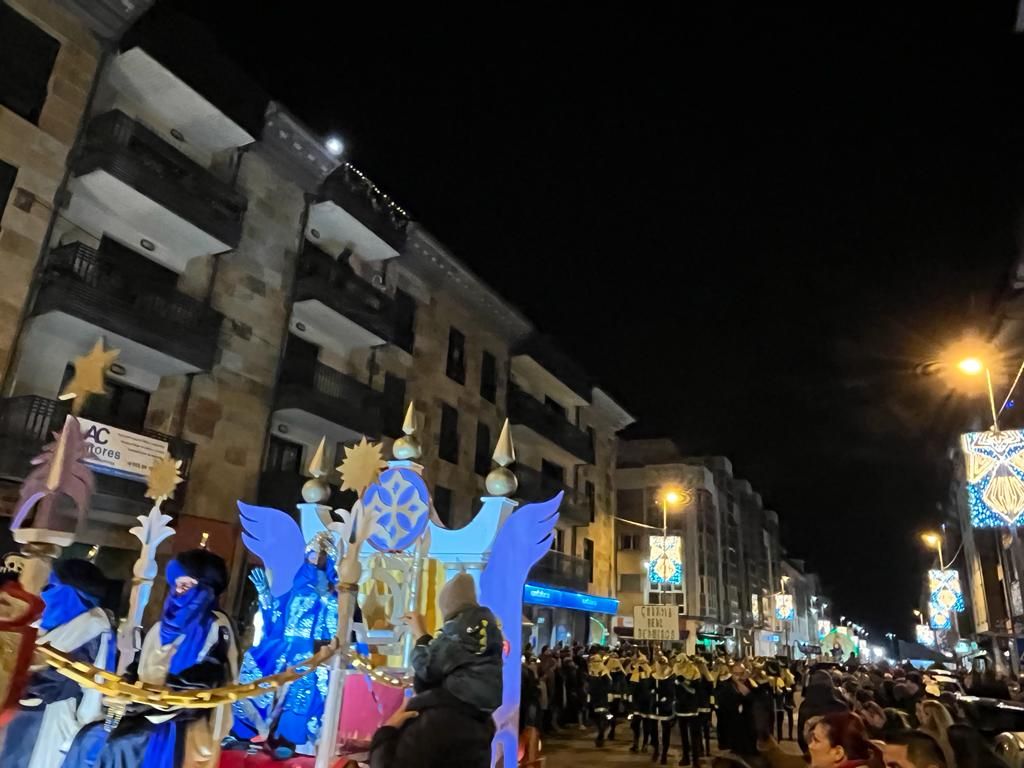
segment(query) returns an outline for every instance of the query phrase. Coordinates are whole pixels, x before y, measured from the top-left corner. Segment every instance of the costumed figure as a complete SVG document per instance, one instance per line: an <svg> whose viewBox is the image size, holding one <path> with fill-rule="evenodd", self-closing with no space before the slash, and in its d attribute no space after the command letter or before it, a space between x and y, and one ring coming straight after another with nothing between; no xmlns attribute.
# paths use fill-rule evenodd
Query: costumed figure
<svg viewBox="0 0 1024 768"><path fill-rule="evenodd" d="M40 598L24 590L18 581L18 571L0 569L0 647L3 651L0 655L0 729L18 712L18 703L29 675L29 666L32 658L37 633L35 624L41 616L44 604Z"/></svg>
<svg viewBox="0 0 1024 768"><path fill-rule="evenodd" d="M793 732L794 728L795 692L796 679L792 672L787 666L783 666L781 670L781 678L783 686L783 709L786 715L788 730L788 738L791 742L794 738ZM779 730L779 739L781 742L781 719L780 717Z"/></svg>
<svg viewBox="0 0 1024 768"><path fill-rule="evenodd" d="M588 699L589 709L597 727L596 747L603 747L605 742L605 736L609 723L614 730L614 718L610 710L610 697L612 683L612 679L604 660L599 653L595 652L588 660Z"/></svg>
<svg viewBox="0 0 1024 768"><path fill-rule="evenodd" d="M651 677L651 668L646 657L641 653L631 662L628 678L628 689L632 705L631 724L633 735L633 743L630 749L631 752L645 751L651 742L657 750L657 730L651 717L654 711L654 682ZM642 732L643 737L642 746L640 740Z"/></svg>
<svg viewBox="0 0 1024 768"><path fill-rule="evenodd" d="M610 676L609 702L609 712L611 716L608 740L614 741L616 728L618 721L630 715L627 709L628 704L627 673L618 654L613 650L604 663Z"/></svg>
<svg viewBox="0 0 1024 768"><path fill-rule="evenodd" d="M94 690L83 690L80 685L46 665L33 669L18 704L18 709L5 728L0 756L0 765L4 768L59 768L75 736L83 726L103 718L101 694ZM95 564L84 560L70 559L56 562L41 596L44 603L36 644L47 644L75 659L108 670L114 670L116 646L110 618L100 605L109 584Z"/></svg>
<svg viewBox="0 0 1024 768"><path fill-rule="evenodd" d="M658 746L660 742L660 765L666 765L672 729L674 724L675 687L672 666L666 658L659 654L652 671L652 677L654 701L650 718L655 737L654 748L652 756L652 762L658 760L659 754Z"/></svg>
<svg viewBox="0 0 1024 768"><path fill-rule="evenodd" d="M682 746L682 755L678 765L683 766L699 763L702 752L701 746L702 734L698 708L698 690L703 682L701 673L696 664L681 652L677 657L673 668L675 700L674 711L678 725Z"/></svg>
<svg viewBox="0 0 1024 768"><path fill-rule="evenodd" d="M334 637L338 623L336 546L330 533L321 530L305 547L305 558L295 574L289 590L276 598L264 571L256 568L250 577L257 589L259 606L263 622L263 635L259 643L244 654L239 679L243 683L275 674L308 658ZM272 692L233 704L234 723L231 736L248 741L258 734L266 737L276 759L286 759L296 752L309 755L314 753L322 722L328 683L328 669L322 665L314 672L294 681L277 696ZM270 575L275 583L284 576L276 568Z"/></svg>
<svg viewBox="0 0 1024 768"><path fill-rule="evenodd" d="M233 682L237 675L237 648L229 619L217 609L217 602L228 581L227 568L222 558L204 549L182 552L167 565L166 576L169 589L159 621L150 628L143 642L135 668L127 672L147 684L179 690L192 690L218 687ZM221 742L231 728L231 708L225 705L210 709L155 710L142 704L132 704L108 734L100 722L79 732L63 768L124 768L128 766L151 768L210 768L218 764Z"/></svg>
<svg viewBox="0 0 1024 768"><path fill-rule="evenodd" d="M698 714L700 730L704 740L704 754L710 756L711 752L710 740L712 715L715 705L715 694L716 677L710 672L703 658L697 657L694 662L700 673L700 677L696 682Z"/></svg>

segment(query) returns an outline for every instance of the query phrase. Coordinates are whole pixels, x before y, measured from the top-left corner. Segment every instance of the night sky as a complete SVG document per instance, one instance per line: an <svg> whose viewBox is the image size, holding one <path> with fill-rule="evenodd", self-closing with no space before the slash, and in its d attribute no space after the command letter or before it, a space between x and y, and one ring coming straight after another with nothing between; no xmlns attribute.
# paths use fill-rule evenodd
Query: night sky
<svg viewBox="0 0 1024 768"><path fill-rule="evenodd" d="M563 347L640 420L638 435L675 435L688 452L725 454L780 515L787 550L820 572L837 610L881 632L908 632L926 561L914 534L939 517L935 506L947 493L949 439L985 406L949 396L936 379L914 372L967 327L992 328L1019 249L1024 36L1013 36L1013 2L964 3L960 14L943 16L932 3L868 17L857 5L794 13L758 5L732 16L650 15L580 5L563 11L542 4L440 16L436 5L420 17L386 4L265 4L256 16L252 3L163 2L183 9L212 26L226 52L316 130L343 136L348 157Z"/></svg>

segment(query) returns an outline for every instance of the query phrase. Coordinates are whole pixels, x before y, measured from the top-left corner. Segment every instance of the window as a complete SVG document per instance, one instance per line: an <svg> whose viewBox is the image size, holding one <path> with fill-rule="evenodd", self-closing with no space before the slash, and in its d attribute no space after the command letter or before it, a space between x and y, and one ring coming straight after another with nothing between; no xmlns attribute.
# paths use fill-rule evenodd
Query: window
<svg viewBox="0 0 1024 768"><path fill-rule="evenodd" d="M432 500L434 508L441 522L446 526L451 526L452 493L451 489L439 485L435 485Z"/></svg>
<svg viewBox="0 0 1024 768"><path fill-rule="evenodd" d="M561 486L564 484L565 470L563 466L554 462L543 459L541 463L541 473L546 481L545 485L548 487L553 486Z"/></svg>
<svg viewBox="0 0 1024 768"><path fill-rule="evenodd" d="M491 440L489 426L483 422L478 421L477 425L474 468L477 474L483 476L487 475L490 470L491 464L490 456L491 454Z"/></svg>
<svg viewBox="0 0 1024 768"><path fill-rule="evenodd" d="M593 582L594 558L595 554L594 549L594 541L590 539L585 538L583 544L583 557L588 565L588 581Z"/></svg>
<svg viewBox="0 0 1024 768"><path fill-rule="evenodd" d="M481 372L480 394L486 400L492 403L496 403L497 391L496 359L494 355L484 350L482 357Z"/></svg>
<svg viewBox="0 0 1024 768"><path fill-rule="evenodd" d="M596 492L594 483L589 480L585 482L585 496L590 517L590 522L594 523L596 519Z"/></svg>
<svg viewBox="0 0 1024 768"><path fill-rule="evenodd" d="M461 384L465 384L465 338L464 334L454 327L450 327L446 369L446 375L453 380Z"/></svg>
<svg viewBox="0 0 1024 768"><path fill-rule="evenodd" d="M0 160L0 218L11 194L17 174L17 168Z"/></svg>
<svg viewBox="0 0 1024 768"><path fill-rule="evenodd" d="M383 430L388 437L397 437L401 435L404 419L406 384L405 380L398 376L391 373L385 373L383 396L383 415L384 419Z"/></svg>
<svg viewBox="0 0 1024 768"><path fill-rule="evenodd" d="M415 336L416 300L409 294L399 288L395 294L394 301L395 323L395 344L409 353L413 351Z"/></svg>
<svg viewBox="0 0 1024 768"><path fill-rule="evenodd" d="M619 581L619 592L638 593L642 592L643 580L643 574L620 574Z"/></svg>
<svg viewBox="0 0 1024 768"><path fill-rule="evenodd" d="M81 416L107 425L138 432L144 429L150 394L142 390L108 378L105 381L106 395L89 397L82 409ZM64 378L61 387L61 392L73 375L73 365L68 365L65 370Z"/></svg>
<svg viewBox="0 0 1024 768"><path fill-rule="evenodd" d="M285 440L272 434L269 440L264 469L269 472L279 472L291 474L299 473L303 450L301 445Z"/></svg>
<svg viewBox="0 0 1024 768"><path fill-rule="evenodd" d="M47 96L48 85L55 59L60 47L59 42L5 4L0 3L0 104L32 123L37 123Z"/></svg>
<svg viewBox="0 0 1024 768"><path fill-rule="evenodd" d="M555 528L555 536L553 540L553 549L564 554L565 548L565 530Z"/></svg>
<svg viewBox="0 0 1024 768"><path fill-rule="evenodd" d="M619 550L624 551L639 551L641 548L641 535L619 535Z"/></svg>
<svg viewBox="0 0 1024 768"><path fill-rule="evenodd" d="M442 403L441 412L441 420L440 437L438 454L440 458L454 464L458 464L459 455L458 415L457 411L449 405Z"/></svg>
<svg viewBox="0 0 1024 768"><path fill-rule="evenodd" d="M563 419L567 418L566 408L557 401L549 396L545 396L544 403L545 407L550 411L558 415Z"/></svg>

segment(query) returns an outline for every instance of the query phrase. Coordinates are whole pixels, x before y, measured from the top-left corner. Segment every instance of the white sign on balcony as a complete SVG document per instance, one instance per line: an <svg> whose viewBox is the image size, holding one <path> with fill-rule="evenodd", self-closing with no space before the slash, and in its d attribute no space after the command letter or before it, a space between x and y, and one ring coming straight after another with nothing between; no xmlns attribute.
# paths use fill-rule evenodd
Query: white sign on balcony
<svg viewBox="0 0 1024 768"><path fill-rule="evenodd" d="M168 454L168 444L164 441L82 418L79 419L85 441L89 447L90 455L85 461L96 472L119 476L134 480L145 481L148 472L153 463Z"/></svg>

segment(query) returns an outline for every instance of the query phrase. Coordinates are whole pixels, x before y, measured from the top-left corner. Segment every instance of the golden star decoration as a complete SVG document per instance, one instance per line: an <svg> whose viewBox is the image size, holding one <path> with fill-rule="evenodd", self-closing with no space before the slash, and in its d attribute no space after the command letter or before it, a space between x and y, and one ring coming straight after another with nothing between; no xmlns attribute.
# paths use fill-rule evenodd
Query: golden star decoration
<svg viewBox="0 0 1024 768"><path fill-rule="evenodd" d="M91 351L85 355L75 358L73 362L74 370L74 375L58 398L64 400L73 399L72 410L77 415L91 394L105 394L105 375L110 366L119 355L119 349L104 350L103 339L97 339Z"/></svg>
<svg viewBox="0 0 1024 768"><path fill-rule="evenodd" d="M177 485L184 481L179 472L182 461L167 456L155 461L148 471L146 498L161 501L165 499L172 498Z"/></svg>
<svg viewBox="0 0 1024 768"><path fill-rule="evenodd" d="M364 436L357 445L345 447L345 458L337 468L341 476L341 491L354 490L360 494L371 484L377 480L381 470L387 467L387 463L383 460L381 446L375 443L369 443Z"/></svg>

